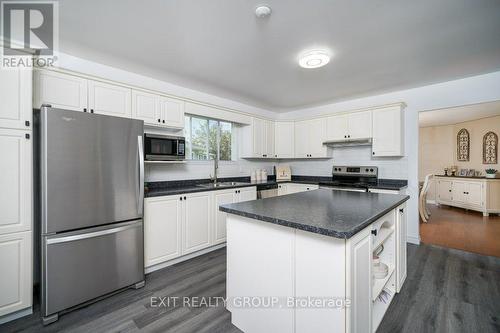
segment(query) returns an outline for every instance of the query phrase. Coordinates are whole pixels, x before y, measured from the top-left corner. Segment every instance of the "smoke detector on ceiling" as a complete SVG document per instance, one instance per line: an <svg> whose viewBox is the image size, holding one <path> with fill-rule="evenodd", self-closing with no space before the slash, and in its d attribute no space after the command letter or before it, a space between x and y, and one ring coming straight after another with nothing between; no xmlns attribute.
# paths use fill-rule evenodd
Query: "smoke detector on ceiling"
<svg viewBox="0 0 500 333"><path fill-rule="evenodd" d="M262 6L258 6L255 10L255 15L259 18L263 18L269 16L271 13L271 8L267 6L263 5Z"/></svg>

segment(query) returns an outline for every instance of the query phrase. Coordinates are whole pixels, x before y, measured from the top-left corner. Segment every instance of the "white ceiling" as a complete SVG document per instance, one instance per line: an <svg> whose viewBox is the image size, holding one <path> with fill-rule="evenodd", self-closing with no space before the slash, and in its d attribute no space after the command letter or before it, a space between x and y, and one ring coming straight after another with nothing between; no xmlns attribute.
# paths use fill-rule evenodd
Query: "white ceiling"
<svg viewBox="0 0 500 333"><path fill-rule="evenodd" d="M252 0L119 0L60 0L60 48L62 52L154 77L159 79L278 112L435 83L500 70L500 1L496 0L292 0L271 0L265 1L273 10L272 15L265 19L255 18L254 9L262 1ZM333 60L324 68L309 70L301 69L297 63L297 54L311 47L326 47L334 53Z"/></svg>
<svg viewBox="0 0 500 333"><path fill-rule="evenodd" d="M463 122L496 116L500 116L500 101L496 101L494 102L477 104L437 110L422 112L419 113L419 126L421 127L438 126L456 124Z"/></svg>

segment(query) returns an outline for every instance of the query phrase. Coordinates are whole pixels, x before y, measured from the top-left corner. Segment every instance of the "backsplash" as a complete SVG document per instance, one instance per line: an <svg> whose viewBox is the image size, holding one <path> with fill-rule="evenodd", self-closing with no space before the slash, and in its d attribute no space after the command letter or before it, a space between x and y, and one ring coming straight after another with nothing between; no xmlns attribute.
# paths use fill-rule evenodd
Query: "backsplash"
<svg viewBox="0 0 500 333"><path fill-rule="evenodd" d="M360 146L354 147L335 148L332 152L333 159L311 160L285 160L275 161L241 160L229 162L219 162L219 177L233 177L250 176L253 169L266 169L269 175L274 174L273 166L277 165L290 165L293 175L322 176L331 176L331 170L333 165L364 165L377 166L379 169L379 178L390 179L408 179L408 162L407 157L399 158L371 158L371 147L367 146ZM204 179L209 177L213 172L213 162L209 161L189 161L183 164L146 164L145 171L145 181L149 182L156 181L164 181L194 179Z"/></svg>
<svg viewBox="0 0 500 333"><path fill-rule="evenodd" d="M160 181L182 180L191 179L207 179L211 174L213 175L213 161L187 161L186 163L180 164L146 164L145 169L145 182ZM239 161L223 162L219 162L218 177L234 177L249 176L254 169L266 169L269 175L273 174L273 168L276 164L275 161L259 161L237 160Z"/></svg>
<svg viewBox="0 0 500 333"><path fill-rule="evenodd" d="M280 161L279 165L290 165L293 175L331 176L332 168L333 165L362 165L377 166L379 169L378 177L386 179L408 179L408 162L407 157L397 158L372 158L371 150L371 146L359 146L355 147L336 147L331 151L333 159L311 160L284 160Z"/></svg>

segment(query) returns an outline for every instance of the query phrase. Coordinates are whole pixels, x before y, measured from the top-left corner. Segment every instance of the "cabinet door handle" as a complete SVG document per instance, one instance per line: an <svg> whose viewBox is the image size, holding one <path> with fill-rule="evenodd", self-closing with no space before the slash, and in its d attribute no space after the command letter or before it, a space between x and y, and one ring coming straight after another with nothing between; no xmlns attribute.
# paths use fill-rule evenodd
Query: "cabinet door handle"
<svg viewBox="0 0 500 333"><path fill-rule="evenodd" d="M375 155L375 152L372 152L372 155Z"/></svg>
<svg viewBox="0 0 500 333"><path fill-rule="evenodd" d="M348 138L350 138L350 135L348 135Z"/></svg>
<svg viewBox="0 0 500 333"><path fill-rule="evenodd" d="M158 123L161 123L161 119L158 119Z"/></svg>
<svg viewBox="0 0 500 333"><path fill-rule="evenodd" d="M94 113L94 110L92 109L91 108L90 113Z"/></svg>
<svg viewBox="0 0 500 333"><path fill-rule="evenodd" d="M377 230L371 230L371 233L375 236L377 236Z"/></svg>
<svg viewBox="0 0 500 333"><path fill-rule="evenodd" d="M29 127L30 125L30 121L25 121L25 126Z"/></svg>
<svg viewBox="0 0 500 333"><path fill-rule="evenodd" d="M87 108L83 108L83 112L87 112Z"/></svg>
<svg viewBox="0 0 500 333"><path fill-rule="evenodd" d="M26 139L30 139L30 134L26 133L25 136Z"/></svg>
<svg viewBox="0 0 500 333"><path fill-rule="evenodd" d="M182 197L180 197L180 201L182 201Z"/></svg>
<svg viewBox="0 0 500 333"><path fill-rule="evenodd" d="M452 192L451 188L449 191L450 192Z"/></svg>
<svg viewBox="0 0 500 333"><path fill-rule="evenodd" d="M187 196L184 196L184 200L187 200L186 197Z"/></svg>
<svg viewBox="0 0 500 333"><path fill-rule="evenodd" d="M404 213L404 208L401 208L399 209L400 213Z"/></svg>
<svg viewBox="0 0 500 333"><path fill-rule="evenodd" d="M162 120L162 123L165 124L165 120Z"/></svg>

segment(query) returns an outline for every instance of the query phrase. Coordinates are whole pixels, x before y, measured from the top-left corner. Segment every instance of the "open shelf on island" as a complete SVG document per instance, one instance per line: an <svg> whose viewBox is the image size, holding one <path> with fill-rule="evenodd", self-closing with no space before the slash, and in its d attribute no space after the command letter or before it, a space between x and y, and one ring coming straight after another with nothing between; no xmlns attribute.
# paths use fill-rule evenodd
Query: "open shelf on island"
<svg viewBox="0 0 500 333"><path fill-rule="evenodd" d="M377 248L387 240L394 232L394 226L390 226L392 227L384 227L380 228L377 235L375 239L375 242L373 246L373 251L377 250Z"/></svg>
<svg viewBox="0 0 500 333"><path fill-rule="evenodd" d="M382 279L377 279L373 277L374 283L372 287L372 301L375 301L382 291L394 273L395 269L395 265L391 264L388 264L388 273L386 277Z"/></svg>

